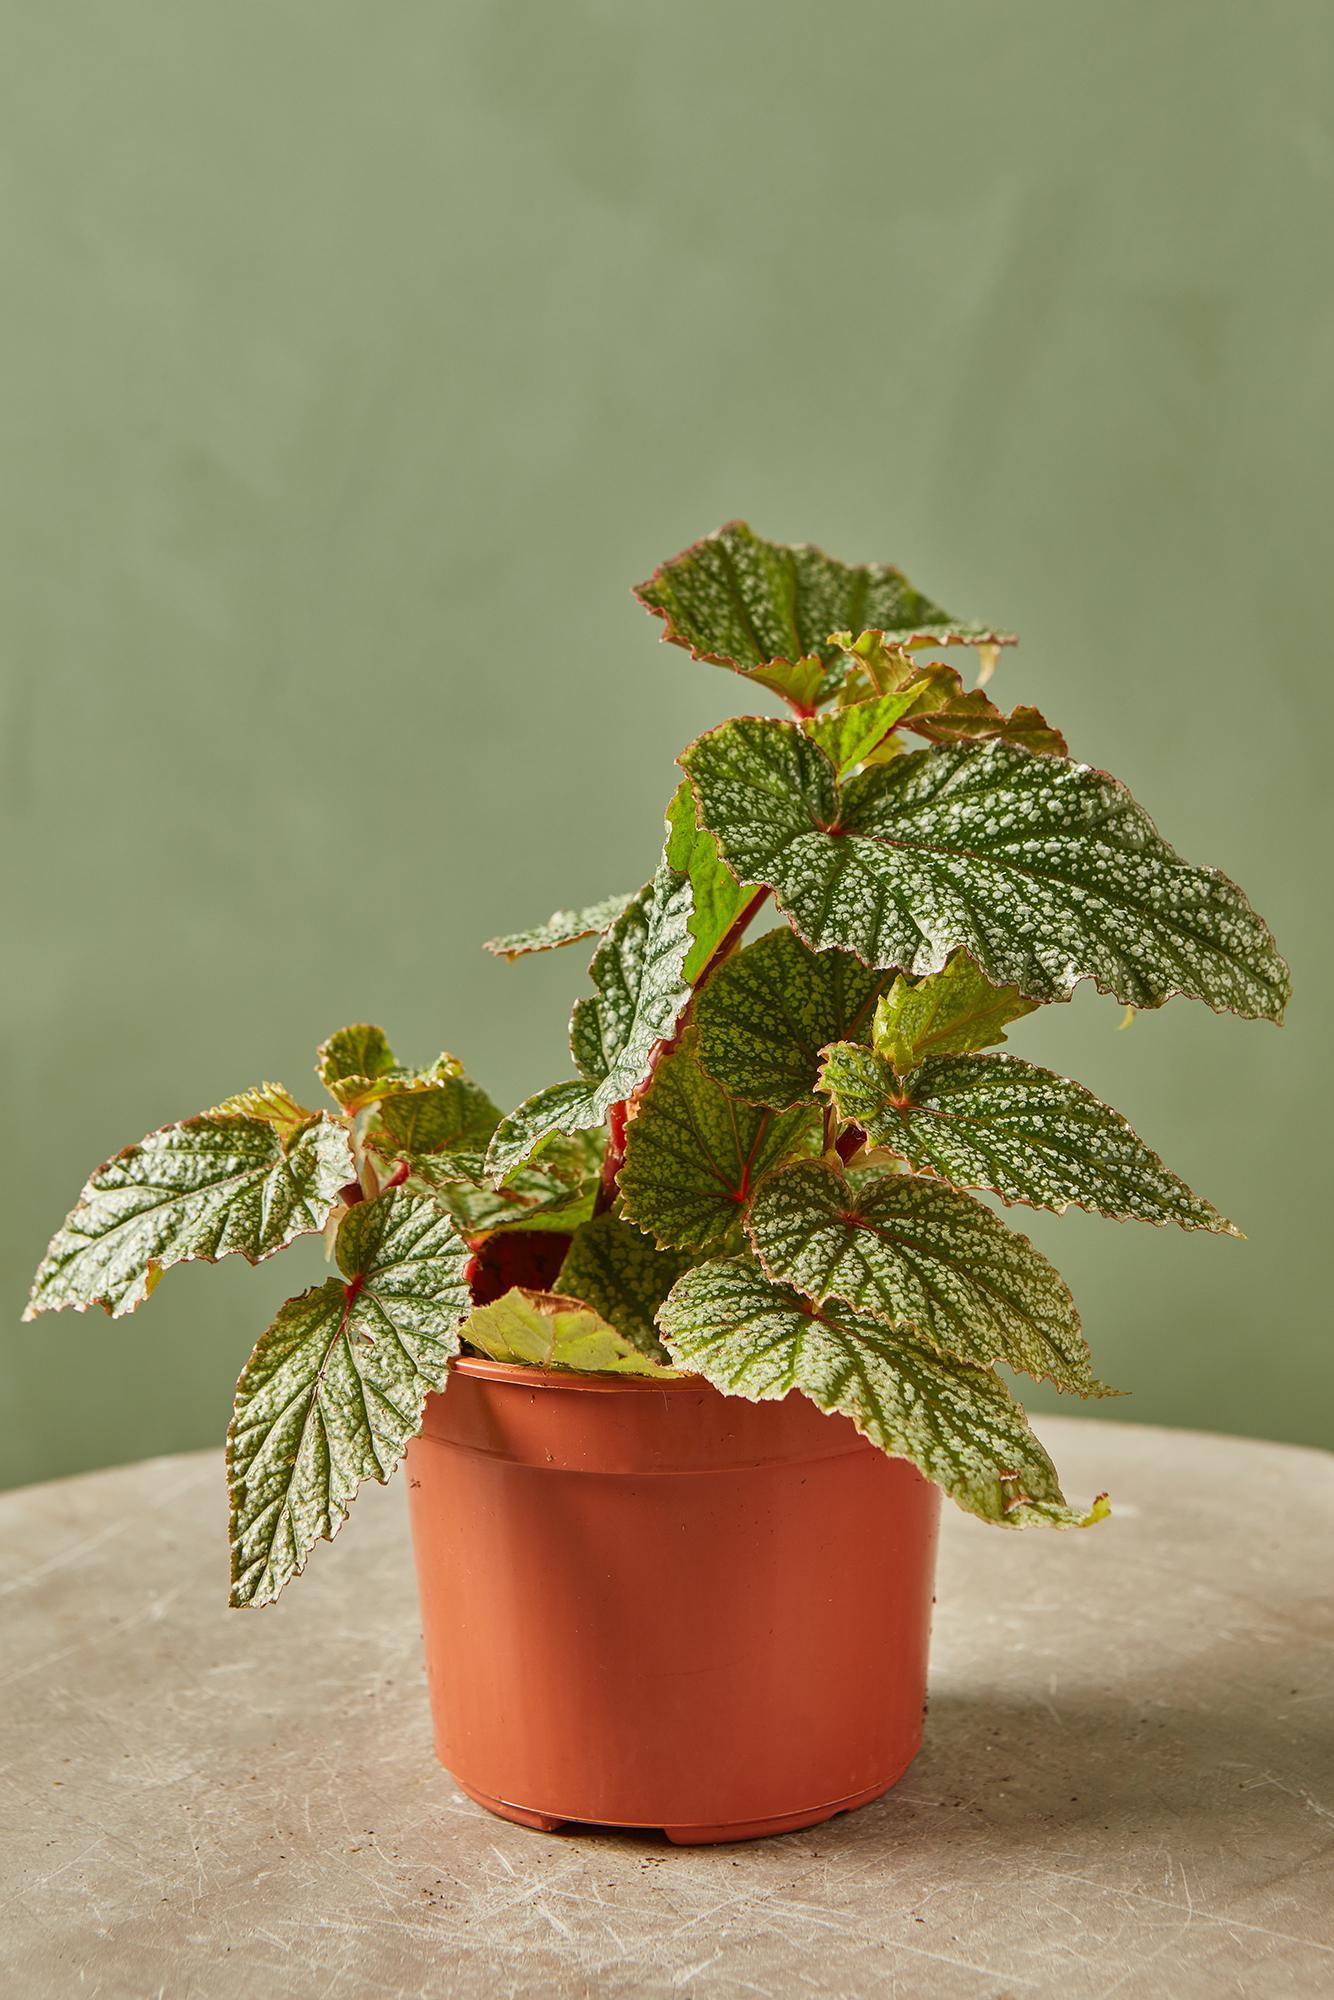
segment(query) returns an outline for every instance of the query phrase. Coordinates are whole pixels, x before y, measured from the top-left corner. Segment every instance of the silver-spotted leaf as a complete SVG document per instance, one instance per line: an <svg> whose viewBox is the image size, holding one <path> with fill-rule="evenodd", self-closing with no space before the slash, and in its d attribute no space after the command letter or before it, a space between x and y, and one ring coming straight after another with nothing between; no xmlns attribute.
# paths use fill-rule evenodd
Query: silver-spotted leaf
<svg viewBox="0 0 1334 2000"><path fill-rule="evenodd" d="M655 1377L672 1376L675 1370L652 1359L593 1310L576 1299L513 1288L493 1302L474 1309L463 1329L463 1338L486 1357L497 1361L594 1374L606 1373Z"/></svg>
<svg viewBox="0 0 1334 2000"><path fill-rule="evenodd" d="M871 1043L896 1069L906 1070L927 1057L975 1050L1006 1039L1005 1027L1036 1010L1038 1003L1023 996L1015 986L997 986L988 981L965 952L956 952L941 971L911 983L899 975L877 1004L872 1025Z"/></svg>
<svg viewBox="0 0 1334 2000"><path fill-rule="evenodd" d="M619 1186L625 1217L652 1235L661 1248L705 1252L721 1248L733 1235L759 1177L777 1163L809 1149L819 1118L810 1104L785 1113L734 1099L702 1069L698 1056L696 1032L692 1027L659 1063L627 1129Z"/></svg>
<svg viewBox="0 0 1334 2000"><path fill-rule="evenodd" d="M963 947L995 985L1012 984L1034 1000L1064 1000L1084 977L1127 1004L1147 1009L1180 992L1247 1016L1281 1017L1289 991L1288 973L1266 926L1226 876L1182 862L1123 786L1097 770L995 741L919 750L865 771L840 787L828 758L793 723L743 717L702 736L680 759L693 781L701 813L733 871L772 888L791 922L812 947L852 950L869 965L898 968L910 976L940 971L952 950Z"/></svg>
<svg viewBox="0 0 1334 2000"><path fill-rule="evenodd" d="M627 1097L645 1077L647 1058L658 1042L672 1034L691 990L682 970L690 945L691 890L689 880L663 861L649 885L636 897L599 945L589 967L597 993L575 1002L570 1029L572 1053L582 1076L599 1091L604 1108Z"/></svg>
<svg viewBox="0 0 1334 2000"><path fill-rule="evenodd" d="M240 1254L253 1264L279 1251L299 1235L321 1230L355 1170L348 1132L343 1122L320 1113L292 1132L263 1117L208 1112L150 1134L95 1170L78 1203L54 1238L34 1279L25 1319L45 1311L103 1305L113 1318L133 1311L149 1294L162 1270L181 1262Z"/></svg>
<svg viewBox="0 0 1334 2000"><path fill-rule="evenodd" d="M784 1165L761 1181L748 1212L747 1231L766 1273L823 1305L831 1297L916 1335L939 1352L985 1367L997 1361L1082 1395L1107 1393L1093 1375L1074 1300L1058 1272L1034 1246L970 1196L912 1175L882 1172L850 1178L822 1159Z"/></svg>
<svg viewBox="0 0 1334 2000"><path fill-rule="evenodd" d="M681 974L686 984L692 987L756 892L751 887L739 883L720 858L714 835L697 825L694 795L688 780L683 780L669 806L666 817L668 834L664 857L668 866L689 880L691 897L689 927L691 942Z"/></svg>
<svg viewBox="0 0 1334 2000"><path fill-rule="evenodd" d="M808 713L837 688L846 670L845 658L830 638L835 631L875 626L902 643L1011 644L1011 639L984 626L956 620L913 587L897 568L882 564L847 566L812 546L775 544L758 537L744 522L734 521L665 563L634 593L642 604L665 620L664 639L686 647L693 655L745 674Z"/></svg>
<svg viewBox="0 0 1334 2000"><path fill-rule="evenodd" d="M558 1137L579 1134L600 1126L606 1115L606 1108L599 1106L596 1088L582 1079L553 1084L534 1094L501 1120L490 1141L485 1162L487 1176L498 1186L507 1186L528 1163L536 1161L547 1146Z"/></svg>
<svg viewBox="0 0 1334 2000"><path fill-rule="evenodd" d="M691 944L692 893L689 879L663 861L650 884L636 896L601 941L589 968L597 993L578 1000L571 1016L571 1046L581 1078L545 1088L499 1122L489 1147L488 1169L495 1182L505 1182L555 1134L570 1135L600 1127L611 1106L630 1097L647 1076L658 1044L671 1036L691 993L683 969Z"/></svg>
<svg viewBox="0 0 1334 2000"><path fill-rule="evenodd" d="M966 1510L1000 1525L1083 1526L1107 1513L1105 1499L1085 1513L1066 1504L1053 1464L1028 1426L1026 1416L995 1372L940 1355L913 1336L843 1307L818 1308L785 1286L774 1283L749 1258L698 1265L679 1278L658 1316L666 1348L682 1367L705 1377L723 1392L759 1402L799 1391L828 1413L842 1413L888 1455L908 1459Z"/></svg>
<svg viewBox="0 0 1334 2000"><path fill-rule="evenodd" d="M818 1087L831 1097L840 1117L860 1126L872 1146L886 1149L959 1188L985 1189L1007 1201L1060 1212L1072 1205L1111 1217L1237 1234L1236 1227L1174 1174L1121 1116L1078 1083L1012 1056L976 1054L934 1058L900 1076L882 1054L842 1043L827 1050Z"/></svg>
<svg viewBox="0 0 1334 2000"><path fill-rule="evenodd" d="M489 952L512 960L517 957L560 948L604 933L624 911L631 899L629 893L607 898L578 910L557 910L543 923L528 930L499 936L486 941L484 948Z"/></svg>
<svg viewBox="0 0 1334 2000"><path fill-rule="evenodd" d="M722 964L697 996L693 1018L699 1032L699 1059L709 1074L735 1096L783 1110L811 1097L825 1044L869 1034L872 1012L890 975L869 969L850 953L835 951L812 953L788 927L766 933Z"/></svg>
<svg viewBox="0 0 1334 2000"><path fill-rule="evenodd" d="M347 1283L335 1278L285 1304L260 1340L239 1379L226 1449L231 1502L232 1604L242 1606L270 1603L300 1568L317 1540L335 1536L362 1481L387 1481L420 1425L427 1391L442 1389L470 1303L464 1272L469 1252L448 1219L429 1198L400 1189L347 1210L339 1229L336 1256Z"/></svg>
<svg viewBox="0 0 1334 2000"><path fill-rule="evenodd" d="M606 1212L584 1223L576 1232L555 1285L558 1293L581 1300L621 1333L638 1351L662 1363L667 1359L656 1331L656 1312L678 1276L688 1265L690 1257L679 1251L660 1249L632 1223Z"/></svg>

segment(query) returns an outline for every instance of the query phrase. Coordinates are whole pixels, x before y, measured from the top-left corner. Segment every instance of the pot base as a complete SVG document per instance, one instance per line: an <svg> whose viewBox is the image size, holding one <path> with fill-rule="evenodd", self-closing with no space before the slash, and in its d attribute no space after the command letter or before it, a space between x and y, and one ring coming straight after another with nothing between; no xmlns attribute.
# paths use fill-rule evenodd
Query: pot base
<svg viewBox="0 0 1334 2000"><path fill-rule="evenodd" d="M897 1777L888 1784L877 1785L858 1794L791 1814L756 1820L718 1825L653 1826L622 1822L593 1822L548 1814L500 1800L456 1778L455 1783L472 1800L496 1816L534 1830L549 1833L576 1826L593 1830L625 1830L641 1832L660 1832L674 1845L722 1844L764 1838L809 1828L882 1797L897 1781Z"/></svg>

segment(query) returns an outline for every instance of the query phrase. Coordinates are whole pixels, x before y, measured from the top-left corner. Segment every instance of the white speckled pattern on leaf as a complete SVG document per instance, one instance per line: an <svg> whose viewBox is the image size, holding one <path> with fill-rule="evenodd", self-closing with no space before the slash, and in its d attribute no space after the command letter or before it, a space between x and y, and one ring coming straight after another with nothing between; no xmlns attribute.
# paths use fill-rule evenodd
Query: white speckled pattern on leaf
<svg viewBox="0 0 1334 2000"><path fill-rule="evenodd" d="M767 1168L808 1149L820 1115L811 1100L796 1109L781 1112L733 1099L699 1065L697 1031L690 1027L678 1048L662 1058L629 1126L619 1184L624 1214L664 1247L703 1252L719 1250L734 1232L753 1188Z"/></svg>
<svg viewBox="0 0 1334 2000"><path fill-rule="evenodd" d="M844 1414L888 1455L908 1458L967 1511L1000 1525L1086 1526L1107 1511L1101 1501L1087 1515L1067 1506L1054 1468L1023 1413L995 1372L939 1355L910 1335L841 1307L816 1308L788 1288L770 1281L749 1258L698 1265L679 1279L658 1315L664 1342L676 1361L724 1391L753 1401L776 1400L796 1388L827 1412Z"/></svg>
<svg viewBox="0 0 1334 2000"><path fill-rule="evenodd" d="M690 881L663 860L652 881L632 901L600 942L589 969L598 993L577 1000L570 1022L571 1048L582 1078L547 1087L500 1121L489 1146L488 1168L497 1181L505 1180L532 1158L539 1146L554 1133L571 1134L600 1126L612 1104L625 1099L645 1080L653 1050L673 1032L691 993L683 971L691 943L692 895Z"/></svg>
<svg viewBox="0 0 1334 2000"><path fill-rule="evenodd" d="M1087 977L1128 1005L1152 1008L1178 992L1247 1016L1281 1017L1289 993L1288 973L1267 928L1235 885L1219 873L1182 862L1122 784L1090 767L992 742L919 750L859 774L840 789L830 762L794 723L742 717L701 737L679 759L695 785L702 820L715 832L725 860L740 874L770 886L799 932L813 947L852 950L869 964L921 975L941 970L951 950L964 947L994 984L1011 984L1038 1001L1065 999Z"/></svg>
<svg viewBox="0 0 1334 2000"><path fill-rule="evenodd" d="M1091 1371L1075 1302L1059 1273L1031 1243L970 1196L937 1183L890 1171L849 1177L822 1159L780 1167L759 1184L747 1218L747 1231L766 1273L822 1304L832 1297L916 1335L938 1351L984 1367L998 1361L1079 1394L1105 1393Z"/></svg>
<svg viewBox="0 0 1334 2000"><path fill-rule="evenodd" d="M679 1251L661 1249L633 1223L606 1212L584 1223L576 1232L555 1284L557 1292L584 1301L630 1341L640 1352L660 1362L667 1360L656 1330L656 1312L678 1276L688 1266L689 1256Z"/></svg>
<svg viewBox="0 0 1334 2000"><path fill-rule="evenodd" d="M231 1509L233 1606L260 1605L274 1600L318 1540L335 1536L362 1481L388 1479L420 1426L427 1391L442 1389L471 1303L464 1273L469 1253L450 1221L430 1198L399 1189L347 1210L339 1230L336 1255L347 1284L335 1277L285 1304L257 1344L238 1382L226 1449Z"/></svg>
<svg viewBox="0 0 1334 2000"><path fill-rule="evenodd" d="M960 1188L986 1189L1007 1201L1060 1212L1073 1205L1117 1220L1135 1219L1237 1235L1235 1226L1170 1170L1121 1115L1074 1081L1005 1053L941 1056L899 1076L883 1055L845 1042L826 1051L819 1088L830 1096L841 1116L861 1127L871 1145L887 1149Z"/></svg>
<svg viewBox="0 0 1334 2000"><path fill-rule="evenodd" d="M559 948L603 933L617 920L632 899L628 893L606 898L577 910L557 910L543 923L523 931L498 936L485 941L484 950L509 959Z"/></svg>
<svg viewBox="0 0 1334 2000"><path fill-rule="evenodd" d="M810 545L775 544L756 535L745 522L733 521L660 566L634 593L642 604L665 620L664 638L687 648L694 656L742 672L802 707L813 707L836 688L847 670L846 660L832 640L834 632L877 627L901 643L1012 644L1011 637L976 623L956 619L915 589L898 569L886 564L846 565Z"/></svg>
<svg viewBox="0 0 1334 2000"><path fill-rule="evenodd" d="M293 1133L266 1118L209 1112L156 1131L99 1167L86 1183L80 1201L53 1239L35 1277L25 1319L47 1311L103 1304L114 1318L134 1310L149 1294L161 1271L179 1262L240 1254L253 1264L276 1253L297 1236L321 1230L354 1170L347 1127L325 1114L313 1115Z"/></svg>
<svg viewBox="0 0 1334 2000"><path fill-rule="evenodd" d="M735 1096L783 1110L811 1097L823 1048L829 1043L869 1032L873 1007L891 975L869 969L852 954L835 951L814 954L788 927L767 932L723 964L699 994L693 1014L699 1034L699 1057L706 1071Z"/></svg>

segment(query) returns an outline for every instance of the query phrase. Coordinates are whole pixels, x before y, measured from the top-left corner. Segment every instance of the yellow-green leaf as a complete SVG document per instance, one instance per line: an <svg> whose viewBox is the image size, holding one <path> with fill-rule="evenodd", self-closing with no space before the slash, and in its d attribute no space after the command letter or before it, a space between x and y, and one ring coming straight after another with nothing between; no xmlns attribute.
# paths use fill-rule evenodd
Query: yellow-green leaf
<svg viewBox="0 0 1334 2000"><path fill-rule="evenodd" d="M1015 986L996 986L986 979L966 953L956 952L941 971L911 983L900 975L877 1004L872 1025L871 1044L899 1070L906 1070L927 1057L974 1050L1006 1039L1005 1028L1035 1010L1038 1003L1023 996Z"/></svg>
<svg viewBox="0 0 1334 2000"><path fill-rule="evenodd" d="M673 797L666 815L668 834L664 857L668 866L690 881L691 910L688 922L691 942L682 970L683 981L691 987L712 958L755 891L739 883L720 858L714 835L697 825L694 797L688 780L683 780Z"/></svg>
<svg viewBox="0 0 1334 2000"><path fill-rule="evenodd" d="M463 1328L463 1339L485 1356L496 1361L583 1373L667 1377L676 1371L649 1358L592 1309L575 1299L513 1288L492 1303L475 1308Z"/></svg>

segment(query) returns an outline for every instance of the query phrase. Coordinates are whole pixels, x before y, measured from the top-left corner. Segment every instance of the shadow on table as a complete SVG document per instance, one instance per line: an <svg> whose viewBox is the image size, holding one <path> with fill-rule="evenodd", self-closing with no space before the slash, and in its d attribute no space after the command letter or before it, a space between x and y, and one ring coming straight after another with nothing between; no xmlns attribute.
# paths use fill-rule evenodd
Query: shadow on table
<svg viewBox="0 0 1334 2000"><path fill-rule="evenodd" d="M1086 1689L1048 1701L1040 1696L940 1692L931 1699L924 1747L906 1777L881 1802L787 1838L818 1843L826 1857L848 1847L865 1859L874 1847L894 1848L941 1830L946 1815L950 1847L995 1841L998 1828L1034 1847L1048 1835L1069 1841L1082 1831L1122 1833L1129 1847L1190 1842L1193 1831L1228 1845L1276 1835L1288 1856L1309 1832L1312 1852L1328 1846L1334 1790L1334 1711L1282 1672L1270 1686L1237 1690L1198 1661L1198 1692L1185 1697L1178 1677L1135 1676L1123 1689ZM657 1833L570 1828L560 1836L667 1845ZM736 1852L736 1847L692 1852Z"/></svg>

